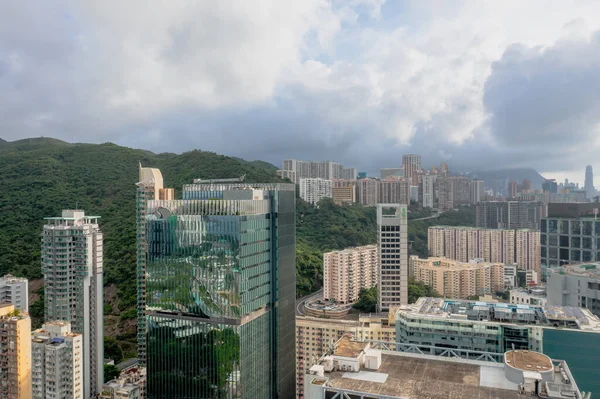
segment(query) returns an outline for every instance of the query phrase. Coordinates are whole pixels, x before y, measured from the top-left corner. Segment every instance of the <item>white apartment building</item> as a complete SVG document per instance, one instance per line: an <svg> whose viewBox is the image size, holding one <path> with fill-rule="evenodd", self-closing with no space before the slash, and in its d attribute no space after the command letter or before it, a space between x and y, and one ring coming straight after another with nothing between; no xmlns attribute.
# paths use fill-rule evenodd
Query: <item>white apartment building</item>
<svg viewBox="0 0 600 399"><path fill-rule="evenodd" d="M421 176L422 196L422 206L432 208L434 207L435 197L435 183L437 175L431 174L424 174Z"/></svg>
<svg viewBox="0 0 600 399"><path fill-rule="evenodd" d="M511 289L517 287L518 284L517 279L517 266L515 265L504 265L504 288L507 289Z"/></svg>
<svg viewBox="0 0 600 399"><path fill-rule="evenodd" d="M324 300L332 300L336 302L345 304L354 302L358 300L360 290L363 288L370 288L377 284L378 274L378 268L377 245L369 245L355 248L348 248L341 251L328 252L323 254L324 259L323 272L323 294Z"/></svg>
<svg viewBox="0 0 600 399"><path fill-rule="evenodd" d="M95 396L103 385L103 240L103 236L98 224L99 216L86 216L82 210L63 210L62 216L46 218L47 223L43 228L41 241L42 271L45 281L45 320L61 320L70 322L73 332L83 335L83 389L85 398Z"/></svg>
<svg viewBox="0 0 600 399"><path fill-rule="evenodd" d="M62 321L46 322L42 328L32 332L32 385L33 399L79 399L84 398L83 373L83 338L81 334L71 333L71 323Z"/></svg>
<svg viewBox="0 0 600 399"><path fill-rule="evenodd" d="M379 270L378 287L378 312L387 311L392 307L408 304L408 253L407 230L407 205L391 204L378 204L377 209L378 241Z"/></svg>
<svg viewBox="0 0 600 399"><path fill-rule="evenodd" d="M28 312L28 306L29 302L28 295L28 280L25 278L14 277L8 274L3 277L0 277L0 303L8 303L14 305L15 309L25 312Z"/></svg>
<svg viewBox="0 0 600 399"><path fill-rule="evenodd" d="M471 189L471 204L475 204L483 200L485 196L485 192L484 181L480 180L473 180L470 187Z"/></svg>
<svg viewBox="0 0 600 399"><path fill-rule="evenodd" d="M504 265L500 263L491 263L473 260L469 264L441 257L436 257L424 259L420 259L416 256L410 256L410 269L415 280L430 286L438 293L445 298L460 299L466 299L473 296L480 296L504 290Z"/></svg>
<svg viewBox="0 0 600 399"><path fill-rule="evenodd" d="M332 198L332 182L333 181L319 178L301 178L299 186L300 186L300 197L307 202L315 205L323 198Z"/></svg>

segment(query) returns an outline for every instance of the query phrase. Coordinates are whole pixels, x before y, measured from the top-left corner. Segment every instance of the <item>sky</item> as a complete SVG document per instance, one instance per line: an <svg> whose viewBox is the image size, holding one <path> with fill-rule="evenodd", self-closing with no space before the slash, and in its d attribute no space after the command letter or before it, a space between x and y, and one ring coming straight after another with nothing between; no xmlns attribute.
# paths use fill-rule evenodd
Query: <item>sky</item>
<svg viewBox="0 0 600 399"><path fill-rule="evenodd" d="M583 182L585 165L592 164L597 172L596 187L600 187L600 84L600 2L596 0L461 1L419 0L154 0L106 0L0 1L0 137L6 140L44 136L75 142L107 142L159 152L181 152L200 149L253 160L260 159L279 165L284 158L332 160L375 174L382 167L399 167L402 153L421 153L425 167L447 160L452 170L464 172L512 167L532 167L548 177Z"/></svg>

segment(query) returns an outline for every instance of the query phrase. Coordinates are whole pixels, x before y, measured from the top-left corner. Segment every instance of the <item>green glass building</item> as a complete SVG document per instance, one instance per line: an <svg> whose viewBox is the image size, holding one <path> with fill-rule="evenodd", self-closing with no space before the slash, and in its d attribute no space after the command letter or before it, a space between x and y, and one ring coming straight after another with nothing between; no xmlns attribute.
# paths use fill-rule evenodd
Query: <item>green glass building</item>
<svg viewBox="0 0 600 399"><path fill-rule="evenodd" d="M147 369L147 398L292 398L295 392L295 187L291 184L225 184L218 181L202 182L184 185L181 200L151 198L148 179L145 184L138 184L138 246L138 298L143 307L139 312L142 332L139 337L145 352L143 356Z"/></svg>

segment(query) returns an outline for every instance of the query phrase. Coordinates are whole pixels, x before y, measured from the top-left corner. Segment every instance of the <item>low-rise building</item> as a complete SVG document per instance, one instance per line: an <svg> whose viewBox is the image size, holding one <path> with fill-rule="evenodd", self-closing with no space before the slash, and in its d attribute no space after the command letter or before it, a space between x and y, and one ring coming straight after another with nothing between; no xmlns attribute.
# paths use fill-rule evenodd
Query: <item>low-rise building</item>
<svg viewBox="0 0 600 399"><path fill-rule="evenodd" d="M546 291L545 287L538 286L540 287L535 287L516 289L510 290L509 295L509 300L511 304L522 304L536 306L544 306L547 304Z"/></svg>
<svg viewBox="0 0 600 399"><path fill-rule="evenodd" d="M596 315L600 316L600 261L595 263L577 264L566 265L562 267L549 269L549 273L547 282L548 294L548 303L552 305L563 306L577 306L588 309Z"/></svg>
<svg viewBox="0 0 600 399"><path fill-rule="evenodd" d="M6 303L13 304L16 309L24 312L28 312L28 280L24 278L15 277L7 273L4 277L0 277L0 303Z"/></svg>
<svg viewBox="0 0 600 399"><path fill-rule="evenodd" d="M506 289L510 289L514 288L518 286L518 284L517 277L518 279L517 270L517 266L515 265L504 265L504 288Z"/></svg>
<svg viewBox="0 0 600 399"><path fill-rule="evenodd" d="M543 354L530 351L512 350L502 354L497 362L461 358L453 355L447 357L416 353L408 353L396 350L381 350L367 342L354 340L345 335L326 354L310 367L304 378L305 399L335 398L367 398L378 399L401 398L409 399L432 398L453 398L460 399L483 398L520 398L524 396L533 396L553 398L583 398L584 394L580 389L566 361L553 359Z"/></svg>
<svg viewBox="0 0 600 399"><path fill-rule="evenodd" d="M0 398L5 398L9 399L32 398L31 352L31 321L28 314L16 309L13 304L0 304Z"/></svg>
<svg viewBox="0 0 600 399"><path fill-rule="evenodd" d="M577 366L574 372L575 377L583 382L585 391L600 392L600 382L596 377L597 365L600 360L600 319L588 310L575 307L517 305L502 303L490 303L475 301L449 300L438 298L420 298L416 303L398 308L396 312L396 340L399 345L416 345L423 353L440 354L449 351L466 351L473 357L494 357L510 349L529 350L541 352L553 358L563 359Z"/></svg>
<svg viewBox="0 0 600 399"><path fill-rule="evenodd" d="M362 288L370 288L376 285L378 281L378 249L376 245L369 245L353 248L349 248L339 251L328 252L323 254L323 296L324 300L328 300L343 304L352 303L358 300L359 293Z"/></svg>
<svg viewBox="0 0 600 399"><path fill-rule="evenodd" d="M350 204L354 204L356 201L356 189L354 185L349 185L341 187L332 187L332 197L335 204L339 205Z"/></svg>
<svg viewBox="0 0 600 399"><path fill-rule="evenodd" d="M67 398L78 399L84 397L83 384L83 339L81 334L71 332L71 323L63 321L46 322L41 329L33 331L31 344L32 350L32 382L33 399L58 398Z"/></svg>
<svg viewBox="0 0 600 399"><path fill-rule="evenodd" d="M145 393L144 389L146 378L146 368L136 366L122 371L119 377L104 384L99 396L99 399L141 399L145 398Z"/></svg>
<svg viewBox="0 0 600 399"><path fill-rule="evenodd" d="M504 265L500 263L490 263L479 260L474 260L467 263L460 262L442 257L436 257L421 259L417 256L410 256L410 269L415 280L430 286L438 293L446 298L465 299L469 297L479 296L503 290L504 286Z"/></svg>
<svg viewBox="0 0 600 399"><path fill-rule="evenodd" d="M372 340L391 343L395 343L395 312L388 314L361 314L357 320L336 320L302 316L296 317L297 394L297 398L303 398L304 380L304 373L345 334L349 334L362 340Z"/></svg>

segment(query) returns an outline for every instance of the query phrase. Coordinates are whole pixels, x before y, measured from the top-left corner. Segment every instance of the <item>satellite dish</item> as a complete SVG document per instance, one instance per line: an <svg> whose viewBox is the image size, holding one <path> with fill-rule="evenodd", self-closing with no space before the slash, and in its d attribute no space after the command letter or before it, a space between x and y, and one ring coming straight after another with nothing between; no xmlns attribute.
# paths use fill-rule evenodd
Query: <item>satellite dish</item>
<svg viewBox="0 0 600 399"><path fill-rule="evenodd" d="M159 207L155 212L155 216L159 219L168 219L171 215L171 211L168 209L163 207Z"/></svg>

